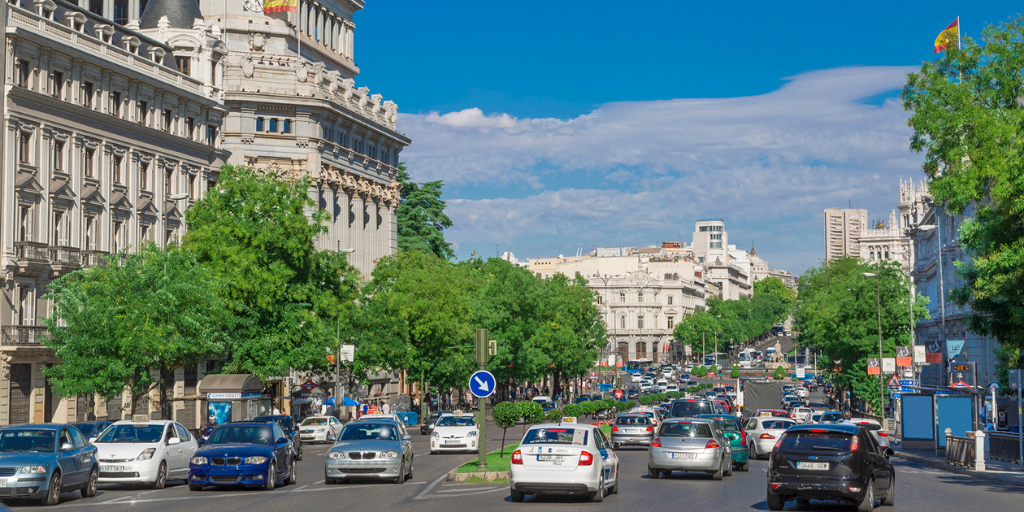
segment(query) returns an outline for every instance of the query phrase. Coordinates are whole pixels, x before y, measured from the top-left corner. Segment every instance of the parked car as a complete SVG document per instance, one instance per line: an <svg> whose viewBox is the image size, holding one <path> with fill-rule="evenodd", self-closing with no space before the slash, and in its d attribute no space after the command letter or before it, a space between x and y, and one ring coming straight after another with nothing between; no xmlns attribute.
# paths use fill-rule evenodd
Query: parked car
<svg viewBox="0 0 1024 512"><path fill-rule="evenodd" d="M393 479L395 483L401 484L413 477L414 452L411 441L412 437L401 422L379 419L362 419L348 423L341 431L338 440L326 455L325 484L341 483L351 478Z"/></svg>
<svg viewBox="0 0 1024 512"><path fill-rule="evenodd" d="M100 463L99 483L109 483L146 484L155 489L164 489L168 480L187 480L190 460L200 447L193 435L180 424L167 420L141 421L120 420L114 423L90 441L97 449L97 457Z"/></svg>
<svg viewBox="0 0 1024 512"><path fill-rule="evenodd" d="M430 440L430 453L434 454L443 451L468 451L472 452L478 450L479 434L479 428L475 423L473 415L464 415L457 412L442 415L437 419Z"/></svg>
<svg viewBox="0 0 1024 512"><path fill-rule="evenodd" d="M58 503L63 492L80 490L83 497L92 497L96 495L99 475L99 466L96 456L96 447L89 445L78 429L69 424L27 424L0 428L0 454L4 467L0 469L6 483L2 498L39 499L44 505L54 505Z"/></svg>
<svg viewBox="0 0 1024 512"><path fill-rule="evenodd" d="M297 479L295 453L290 440L278 424L265 422L237 422L218 426L205 444L190 460L188 478L190 491L199 491L208 486L257 486L267 490L273 490L281 480L286 484L294 484Z"/></svg>
<svg viewBox="0 0 1024 512"><path fill-rule="evenodd" d="M857 505L859 511L874 511L876 499L881 498L883 505L892 506L895 501L895 469L889 460L892 450L879 445L868 430L858 425L802 425L791 428L780 438L770 456L767 479L767 505L770 510L782 510L788 500L805 501L815 499L844 501Z"/></svg>
<svg viewBox="0 0 1024 512"><path fill-rule="evenodd" d="M537 425L530 428L511 457L510 497L513 502L522 502L527 494L550 493L573 494L588 494L592 501L602 502L606 493L617 494L619 481L619 461L603 432L597 426L582 424L560 424L550 423Z"/></svg>
<svg viewBox="0 0 1024 512"><path fill-rule="evenodd" d="M797 424L787 417L783 418L768 416L758 416L747 419L743 429L747 432L748 442L749 458L754 459L769 455L779 439L786 430Z"/></svg>
<svg viewBox="0 0 1024 512"><path fill-rule="evenodd" d="M97 436L108 426L113 423L109 421L94 421L92 422L82 422L72 423L83 435L87 440Z"/></svg>
<svg viewBox="0 0 1024 512"><path fill-rule="evenodd" d="M298 427L294 424L292 416L286 415L272 415L268 416L262 416L254 418L253 421L276 422L290 439L296 452L295 454L296 460L301 461L303 457L302 441Z"/></svg>
<svg viewBox="0 0 1024 512"><path fill-rule="evenodd" d="M338 419L331 416L312 416L304 419L299 425L300 437L303 442L314 443L314 442L333 443L337 438L337 433L340 429L342 425Z"/></svg>
<svg viewBox="0 0 1024 512"><path fill-rule="evenodd" d="M421 435L428 435L433 431L437 418L443 414L450 413L454 412L450 410L440 410L438 411L434 411L430 414L429 418L421 422L420 431Z"/></svg>
<svg viewBox="0 0 1024 512"><path fill-rule="evenodd" d="M618 449L623 445L633 445L648 446L654 437L655 424L646 414L634 413L626 413L618 416L611 428L611 444L614 449Z"/></svg>
<svg viewBox="0 0 1024 512"><path fill-rule="evenodd" d="M699 472L710 474L716 481L732 474L732 457L730 445L717 421L706 419L669 419L662 425L648 450L648 475L652 480L664 475L669 475L674 471Z"/></svg>

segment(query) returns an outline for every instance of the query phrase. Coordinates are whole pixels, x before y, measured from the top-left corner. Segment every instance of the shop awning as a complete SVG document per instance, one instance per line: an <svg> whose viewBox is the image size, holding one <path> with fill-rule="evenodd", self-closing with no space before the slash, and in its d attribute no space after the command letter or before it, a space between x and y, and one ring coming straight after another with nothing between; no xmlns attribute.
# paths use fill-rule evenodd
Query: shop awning
<svg viewBox="0 0 1024 512"><path fill-rule="evenodd" d="M255 375L237 374L218 374L205 376L201 382L198 390L200 394L205 394L207 399L237 399L259 397L264 387L262 383Z"/></svg>

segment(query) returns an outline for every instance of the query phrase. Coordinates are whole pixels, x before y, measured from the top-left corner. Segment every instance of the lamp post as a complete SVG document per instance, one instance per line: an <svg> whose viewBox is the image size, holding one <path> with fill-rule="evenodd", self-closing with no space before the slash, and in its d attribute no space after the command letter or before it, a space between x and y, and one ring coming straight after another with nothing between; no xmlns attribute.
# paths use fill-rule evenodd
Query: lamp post
<svg viewBox="0 0 1024 512"><path fill-rule="evenodd" d="M945 354L949 352L946 347L946 338L947 334L946 329L945 300L943 269L944 265L943 252L943 246L941 238L941 230L940 223L938 219L938 214L936 211L936 224L932 225L921 225L917 227L923 231L936 230L938 249L938 271L939 277L941 322L942 334L941 332L942 346L939 348L944 352L942 356L943 364L943 374L948 376L948 360ZM945 375L941 378L945 380Z"/></svg>
<svg viewBox="0 0 1024 512"><path fill-rule="evenodd" d="M881 314L880 297L880 278L876 273L865 272L862 276L869 277L874 277L876 280L876 298L877 310L878 332L879 364L880 405L880 415L882 419L881 424L883 432L888 430L887 418L884 405L885 396L884 392L885 386L883 373L881 370L883 357L882 352Z"/></svg>

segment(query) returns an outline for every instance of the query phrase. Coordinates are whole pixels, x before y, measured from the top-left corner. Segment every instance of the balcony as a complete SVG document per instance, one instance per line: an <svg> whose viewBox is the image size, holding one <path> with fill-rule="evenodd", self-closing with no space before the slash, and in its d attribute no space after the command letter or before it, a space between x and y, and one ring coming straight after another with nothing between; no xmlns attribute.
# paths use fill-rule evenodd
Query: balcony
<svg viewBox="0 0 1024 512"><path fill-rule="evenodd" d="M48 247L45 243L22 241L14 242L15 255L18 260L24 260L32 262L41 262L48 263L49 259L49 254Z"/></svg>
<svg viewBox="0 0 1024 512"><path fill-rule="evenodd" d="M41 342L47 335L47 329L43 326L4 326L2 329L2 336L0 336L0 345L7 346L44 346Z"/></svg>
<svg viewBox="0 0 1024 512"><path fill-rule="evenodd" d="M104 256L109 256L109 252L94 250L82 250L80 259L82 267L104 266L108 263Z"/></svg>
<svg viewBox="0 0 1024 512"><path fill-rule="evenodd" d="M53 265L68 268L81 268L81 253L77 248L62 246L51 246L49 249L49 259Z"/></svg>

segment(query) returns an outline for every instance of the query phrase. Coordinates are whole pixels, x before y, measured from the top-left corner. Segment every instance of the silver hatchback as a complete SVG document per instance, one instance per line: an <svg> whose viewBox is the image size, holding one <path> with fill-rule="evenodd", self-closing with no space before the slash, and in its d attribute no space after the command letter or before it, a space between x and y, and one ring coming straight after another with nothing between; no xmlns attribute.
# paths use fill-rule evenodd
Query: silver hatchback
<svg viewBox="0 0 1024 512"><path fill-rule="evenodd" d="M700 472L711 474L715 480L721 480L723 476L730 476L732 472L732 454L730 443L725 437L720 424L716 420L704 419L671 419L663 422L649 448L648 472L649 478L655 479L662 475L670 475L673 471Z"/></svg>
<svg viewBox="0 0 1024 512"><path fill-rule="evenodd" d="M632 445L649 446L655 435L655 429L654 424L646 414L640 413L627 413L617 417L611 429L611 441L614 449L618 449L624 445Z"/></svg>

